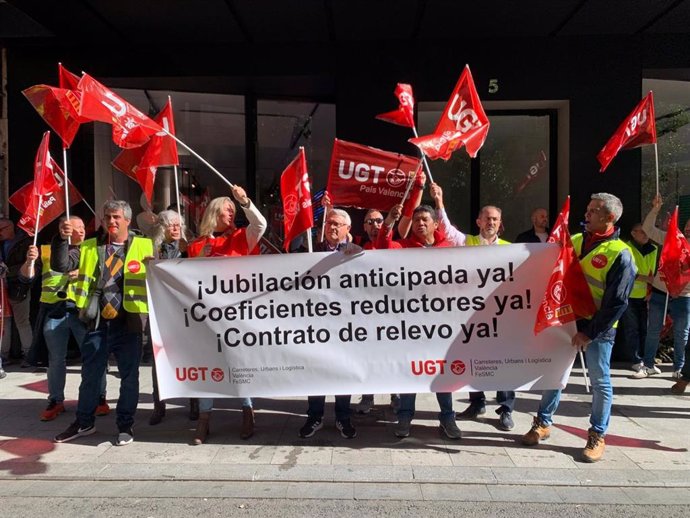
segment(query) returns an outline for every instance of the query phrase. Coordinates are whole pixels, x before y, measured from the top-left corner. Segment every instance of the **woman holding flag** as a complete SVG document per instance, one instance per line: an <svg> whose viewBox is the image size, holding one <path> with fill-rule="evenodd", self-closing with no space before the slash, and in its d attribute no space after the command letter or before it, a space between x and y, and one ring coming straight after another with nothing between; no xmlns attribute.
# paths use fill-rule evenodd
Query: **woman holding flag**
<svg viewBox="0 0 690 518"><path fill-rule="evenodd" d="M235 226L236 205L230 197L219 197L211 200L203 215L199 229L200 237L190 243L187 251L189 257L209 257L259 255L258 244L267 227L266 220L249 198L242 187L235 185L231 188L232 195L242 209L249 223L248 227L239 229ZM199 403L199 418L193 444L199 445L204 443L209 433L209 423L214 400L210 398L200 398ZM249 397L243 399L242 406L243 420L240 435L242 439L249 439L254 434L254 417L252 401Z"/></svg>

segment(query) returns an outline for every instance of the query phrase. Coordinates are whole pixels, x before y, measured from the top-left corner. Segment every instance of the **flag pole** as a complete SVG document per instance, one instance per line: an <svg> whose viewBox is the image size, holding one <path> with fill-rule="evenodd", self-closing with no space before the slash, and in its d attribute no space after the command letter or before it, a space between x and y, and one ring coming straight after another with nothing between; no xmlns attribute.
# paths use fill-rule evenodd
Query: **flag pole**
<svg viewBox="0 0 690 518"><path fill-rule="evenodd" d="M66 147L63 142L62 150L63 152L63 170L65 185L65 209L66 219L69 220L70 218L69 187L68 173L67 164L67 156ZM68 244L71 244L71 235L68 239Z"/></svg>
<svg viewBox="0 0 690 518"><path fill-rule="evenodd" d="M658 151L657 144L655 141L654 145L655 159L655 171L656 187L656 191L657 197L659 194L659 168Z"/></svg>
<svg viewBox="0 0 690 518"><path fill-rule="evenodd" d="M589 385L588 374L585 362L584 356L582 350L579 350L579 356L581 364L582 371L585 383L586 392L588 393L590 392Z"/></svg>
<svg viewBox="0 0 690 518"><path fill-rule="evenodd" d="M313 252L313 248L312 239L311 229L307 229L306 232L307 236L308 252L311 253Z"/></svg>
<svg viewBox="0 0 690 518"><path fill-rule="evenodd" d="M176 203L178 215L182 218L181 206L180 208L179 189L178 172L177 165L173 163L174 173L175 185ZM172 104L171 97L172 96L168 95L168 101L170 104L171 110L172 114ZM179 163L179 156L178 161Z"/></svg>
<svg viewBox="0 0 690 518"><path fill-rule="evenodd" d="M42 210L42 204L43 196L41 193L39 196L37 215L36 213L36 221L34 233L33 246L37 246L37 242L39 227L39 223L40 217ZM30 277L33 278L34 276L34 272L35 260L30 261L29 269Z"/></svg>
<svg viewBox="0 0 690 518"><path fill-rule="evenodd" d="M176 142L182 146L205 165L221 179L225 183L232 188L235 186L228 180L216 169L208 162L192 149L174 135L164 128L162 128L165 133L169 136L173 138Z"/></svg>
<svg viewBox="0 0 690 518"><path fill-rule="evenodd" d="M422 160L425 166L429 180L433 183L434 181L432 176L431 173L429 165L426 159L426 156L422 150L420 149ZM418 133L414 124L412 128L415 138L418 138Z"/></svg>

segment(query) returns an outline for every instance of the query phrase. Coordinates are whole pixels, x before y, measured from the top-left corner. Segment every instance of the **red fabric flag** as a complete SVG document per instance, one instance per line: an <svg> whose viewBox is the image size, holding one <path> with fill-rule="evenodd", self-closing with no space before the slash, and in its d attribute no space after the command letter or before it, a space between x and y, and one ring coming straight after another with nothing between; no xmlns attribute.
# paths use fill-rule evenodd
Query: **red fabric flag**
<svg viewBox="0 0 690 518"><path fill-rule="evenodd" d="M670 296L675 297L679 296L690 280L690 245L678 226L678 208L677 206L671 218L661 252L658 270L661 274Z"/></svg>
<svg viewBox="0 0 690 518"><path fill-rule="evenodd" d="M64 173L51 157L52 169L52 174L54 178L55 186L54 190L44 195L41 206L39 226L39 231L55 219L65 213ZM34 194L34 182L31 181L18 190L8 200L22 215L17 225L30 235L34 234L38 209L38 199ZM69 180L69 191L70 207L81 201L83 197Z"/></svg>
<svg viewBox="0 0 690 518"><path fill-rule="evenodd" d="M407 84L398 83L394 93L399 101L399 109L377 115L376 118L384 121L403 126L413 128L415 127L414 118L414 99L411 85Z"/></svg>
<svg viewBox="0 0 690 518"><path fill-rule="evenodd" d="M80 116L91 120L104 122L112 125L112 134L115 144L123 148L129 148L141 146L149 140L155 133L164 131L162 127L143 113L87 74L83 74L78 86L81 96Z"/></svg>
<svg viewBox="0 0 690 518"><path fill-rule="evenodd" d="M284 232L284 247L287 251L292 240L307 230L313 227L313 220L310 185L304 148L300 147L298 155L286 168L281 175L281 194L284 216L283 220Z"/></svg>
<svg viewBox="0 0 690 518"><path fill-rule="evenodd" d="M557 243L560 247L560 252L549 280L545 294L537 312L534 329L535 335L549 327L561 325L583 317L591 317L597 310L576 253L573 246L568 228L568 224L570 205L570 198L568 197L551 232L548 242Z"/></svg>
<svg viewBox="0 0 690 518"><path fill-rule="evenodd" d="M433 134L408 140L415 145L431 159L441 158L447 161L455 150L464 145L470 157L475 158L487 136L490 124L484 111L473 81L469 66L466 66L461 75L453 91L440 120Z"/></svg>
<svg viewBox="0 0 690 518"><path fill-rule="evenodd" d="M376 209L386 211L402 201L408 182L416 173L420 165L420 159L357 144L335 139L329 172L327 190L333 203L337 205Z"/></svg>
<svg viewBox="0 0 690 518"><path fill-rule="evenodd" d="M80 125L79 108L80 102L78 93L67 89L57 88L45 85L35 85L22 92L38 113L62 140L65 147L69 147L72 143Z"/></svg>
<svg viewBox="0 0 690 518"><path fill-rule="evenodd" d="M34 170L33 193L36 197L47 195L55 190L58 185L54 175L53 168L54 161L52 161L49 150L50 131L46 131L43 136L36 155L34 163Z"/></svg>
<svg viewBox="0 0 690 518"><path fill-rule="evenodd" d="M157 167L179 165L176 142L164 132L160 132L153 135L150 140L142 146L121 151L113 161L112 165L138 183L141 187L147 199L151 203L155 178ZM153 120L174 135L175 131L172 107L169 99L165 106Z"/></svg>
<svg viewBox="0 0 690 518"><path fill-rule="evenodd" d="M78 84L80 80L80 77L67 70L61 63L58 63L59 81L59 87L63 89L76 90L78 89Z"/></svg>
<svg viewBox="0 0 690 518"><path fill-rule="evenodd" d="M646 97L642 99L628 116L621 124L606 144L597 155L597 159L601 165L600 172L604 172L614 158L621 149L632 149L643 145L656 143L657 139L656 134L653 94L651 90Z"/></svg>

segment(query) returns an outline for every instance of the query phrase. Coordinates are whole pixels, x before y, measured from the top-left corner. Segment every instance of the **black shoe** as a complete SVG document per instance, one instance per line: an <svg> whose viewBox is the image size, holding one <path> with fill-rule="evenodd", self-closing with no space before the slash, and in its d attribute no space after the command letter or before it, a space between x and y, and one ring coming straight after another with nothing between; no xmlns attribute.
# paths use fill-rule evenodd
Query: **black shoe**
<svg viewBox="0 0 690 518"><path fill-rule="evenodd" d="M96 430L95 425L91 425L86 427L81 427L78 422L79 421L74 421L65 431L61 433L54 437L54 441L58 443L68 442L79 437L93 434Z"/></svg>
<svg viewBox="0 0 690 518"><path fill-rule="evenodd" d="M161 423L166 414L166 408L165 403L162 402L154 405L154 408L149 420L149 425L156 425Z"/></svg>
<svg viewBox="0 0 690 518"><path fill-rule="evenodd" d="M496 411L499 415L499 419L498 428L505 431L511 431L514 427L514 423L512 417L512 412L506 410L500 409Z"/></svg>
<svg viewBox="0 0 690 518"><path fill-rule="evenodd" d="M349 418L342 420L336 420L336 427L340 432L342 437L347 439L351 439L357 437L357 433L356 429L352 425Z"/></svg>
<svg viewBox="0 0 690 518"><path fill-rule="evenodd" d="M483 403L476 402L472 402L465 410L456 416L459 417L469 419L473 419L486 413L486 409Z"/></svg>
<svg viewBox="0 0 690 518"><path fill-rule="evenodd" d="M308 417L306 422L304 426L300 430L298 435L302 438L307 438L311 437L319 430L323 427L323 423L321 418L312 417Z"/></svg>
<svg viewBox="0 0 690 518"><path fill-rule="evenodd" d="M132 428L128 428L130 429L121 430L118 435L115 442L115 446L124 446L133 443L133 433Z"/></svg>

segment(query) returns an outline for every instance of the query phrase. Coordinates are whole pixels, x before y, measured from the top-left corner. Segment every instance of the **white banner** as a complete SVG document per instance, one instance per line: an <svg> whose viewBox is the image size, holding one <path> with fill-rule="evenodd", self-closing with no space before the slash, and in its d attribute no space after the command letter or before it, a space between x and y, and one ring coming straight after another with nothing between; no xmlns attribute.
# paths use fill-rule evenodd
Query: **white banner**
<svg viewBox="0 0 690 518"><path fill-rule="evenodd" d="M575 333L574 324L533 334L535 315L557 256L556 244L518 244L505 246L367 251L357 256L346 256L342 252L152 261L147 273L152 335L161 398L188 397L284 396L377 393L401 393L564 388L575 354L569 338Z"/></svg>

